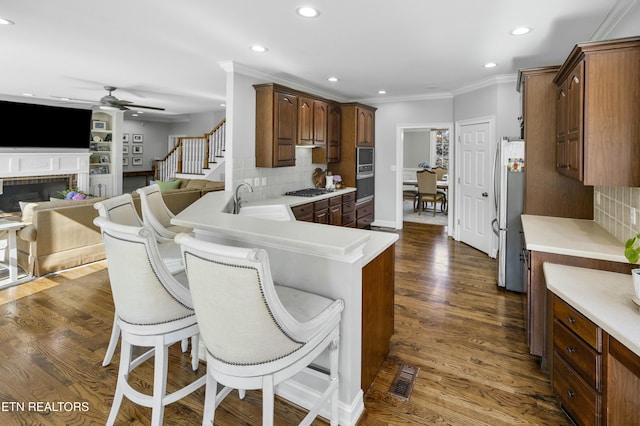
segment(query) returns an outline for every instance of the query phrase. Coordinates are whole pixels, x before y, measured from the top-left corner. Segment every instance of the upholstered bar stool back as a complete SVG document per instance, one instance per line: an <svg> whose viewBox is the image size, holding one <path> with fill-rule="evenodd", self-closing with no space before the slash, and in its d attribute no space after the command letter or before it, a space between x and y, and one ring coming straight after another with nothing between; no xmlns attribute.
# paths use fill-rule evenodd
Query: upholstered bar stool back
<svg viewBox="0 0 640 426"><path fill-rule="evenodd" d="M267 254L265 250L232 247L201 241L185 234L179 234L175 241L182 246L187 274L203 341L207 349L207 386L203 424L213 424L217 383L239 389L263 389L263 425L273 425L274 386L303 370L329 347L330 371L326 378L327 388L308 414L304 421L311 422L328 401L331 424L338 425L338 352L340 319L344 305L342 300L335 300L292 288L274 285Z"/></svg>

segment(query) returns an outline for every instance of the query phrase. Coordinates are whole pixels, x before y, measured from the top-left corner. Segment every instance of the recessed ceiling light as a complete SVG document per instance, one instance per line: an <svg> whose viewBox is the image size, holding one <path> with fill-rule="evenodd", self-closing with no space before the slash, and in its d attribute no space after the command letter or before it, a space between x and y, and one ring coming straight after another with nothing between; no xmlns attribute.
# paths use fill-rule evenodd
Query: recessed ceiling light
<svg viewBox="0 0 640 426"><path fill-rule="evenodd" d="M385 94L386 94L386 91L384 90L380 90L379 89L378 94L382 94L380 95Z"/></svg>
<svg viewBox="0 0 640 426"><path fill-rule="evenodd" d="M308 18L316 17L319 15L319 11L311 7L305 7L299 7L296 11L299 15Z"/></svg>
<svg viewBox="0 0 640 426"><path fill-rule="evenodd" d="M0 25L13 25L16 24L12 21L5 18L1 18L0 16Z"/></svg>
<svg viewBox="0 0 640 426"><path fill-rule="evenodd" d="M137 114L144 114L144 111L137 111Z"/></svg>
<svg viewBox="0 0 640 426"><path fill-rule="evenodd" d="M328 81L333 82L337 82L340 80L336 77L330 77L329 76Z"/></svg>
<svg viewBox="0 0 640 426"><path fill-rule="evenodd" d="M268 49L266 47L259 45L254 45L250 46L250 49L255 52L266 52Z"/></svg>
<svg viewBox="0 0 640 426"><path fill-rule="evenodd" d="M133 113L132 115L133 117L137 117L139 115L137 113Z"/></svg>
<svg viewBox="0 0 640 426"><path fill-rule="evenodd" d="M484 65L485 68L492 68L497 66L497 64L492 62L489 62Z"/></svg>
<svg viewBox="0 0 640 426"><path fill-rule="evenodd" d="M520 27L511 31L511 34L516 36L521 35L523 35L529 33L531 30L531 28L527 27Z"/></svg>
<svg viewBox="0 0 640 426"><path fill-rule="evenodd" d="M221 103L220 106L222 107L226 107L226 104L225 103Z"/></svg>
<svg viewBox="0 0 640 426"><path fill-rule="evenodd" d="M22 96L31 97L32 97L35 95L31 93L22 93ZM62 98L60 99L67 100L69 99Z"/></svg>

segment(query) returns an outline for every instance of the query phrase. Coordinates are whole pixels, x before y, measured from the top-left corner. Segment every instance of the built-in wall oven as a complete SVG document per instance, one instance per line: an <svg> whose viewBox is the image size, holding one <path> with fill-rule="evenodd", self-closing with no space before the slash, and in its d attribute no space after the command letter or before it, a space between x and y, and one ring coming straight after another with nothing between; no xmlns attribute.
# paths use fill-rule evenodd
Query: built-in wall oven
<svg viewBox="0 0 640 426"><path fill-rule="evenodd" d="M373 198L374 194L374 148L366 147L357 147L356 183L356 201L365 201Z"/></svg>

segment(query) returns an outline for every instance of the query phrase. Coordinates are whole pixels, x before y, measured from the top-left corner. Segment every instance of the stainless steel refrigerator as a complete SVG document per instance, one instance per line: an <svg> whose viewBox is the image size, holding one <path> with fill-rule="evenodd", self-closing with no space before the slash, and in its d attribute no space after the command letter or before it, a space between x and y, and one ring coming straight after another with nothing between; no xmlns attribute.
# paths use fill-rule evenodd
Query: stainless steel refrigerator
<svg viewBox="0 0 640 426"><path fill-rule="evenodd" d="M494 164L494 178L495 210L496 216L492 223L493 229L499 240L498 256L497 281L498 286L514 292L525 292L521 258L522 252L522 226L520 217L523 211L524 191L524 141L516 138L502 138L499 142L496 152Z"/></svg>

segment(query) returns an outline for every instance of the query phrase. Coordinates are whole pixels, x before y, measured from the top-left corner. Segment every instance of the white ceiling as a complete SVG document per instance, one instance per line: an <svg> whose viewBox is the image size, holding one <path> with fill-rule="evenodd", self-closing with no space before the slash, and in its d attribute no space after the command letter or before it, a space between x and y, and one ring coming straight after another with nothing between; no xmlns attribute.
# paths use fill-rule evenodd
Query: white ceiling
<svg viewBox="0 0 640 426"><path fill-rule="evenodd" d="M185 1L131 0L96 1L92 0L24 0L0 2L0 16L16 22L11 26L0 26L0 96L4 99L37 102L41 99L63 103L57 97L96 101L106 94L103 85L118 86L115 96L139 104L166 108L161 115L168 119L177 115L221 109L225 99L225 73L219 63L228 61L334 95L336 100L376 100L380 89L386 90L385 100L448 94L499 76L516 74L519 68L560 64L577 42L588 41L621 0L402 0L392 1L370 0L189 0ZM294 11L304 4L320 9L320 16L313 19L299 17ZM510 30L522 25L534 28L530 34L519 37L510 36ZM268 46L268 53L251 52L249 46L256 43ZM482 64L492 61L499 65L486 70ZM327 81L328 76L336 76L341 80L335 84ZM22 93L32 93L37 101L22 97Z"/></svg>

